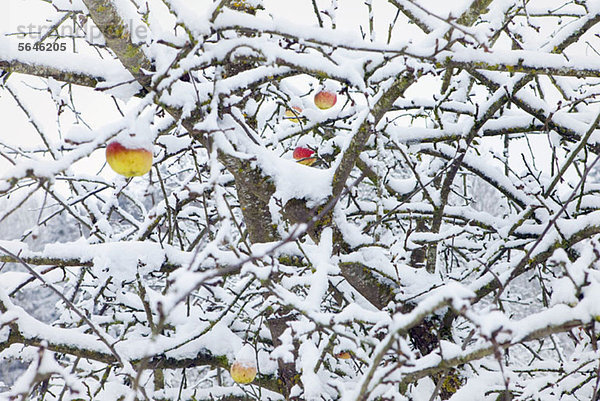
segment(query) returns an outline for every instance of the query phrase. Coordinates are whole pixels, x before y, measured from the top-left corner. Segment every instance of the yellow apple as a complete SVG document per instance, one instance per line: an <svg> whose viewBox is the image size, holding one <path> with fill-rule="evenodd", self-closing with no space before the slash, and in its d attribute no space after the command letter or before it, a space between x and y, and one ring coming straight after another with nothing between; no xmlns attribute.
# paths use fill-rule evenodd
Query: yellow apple
<svg viewBox="0 0 600 401"><path fill-rule="evenodd" d="M257 365L255 355L255 351L250 344L246 344L237 351L235 359L230 368L230 373L233 380L240 384L248 384L252 382L256 376L257 372Z"/></svg>
<svg viewBox="0 0 600 401"><path fill-rule="evenodd" d="M252 382L256 376L257 372L257 369L255 364L251 362L245 362L235 361L230 368L230 373L232 378L236 383L243 384L248 384Z"/></svg>
<svg viewBox="0 0 600 401"><path fill-rule="evenodd" d="M333 107L336 103L337 99L337 95L335 93L323 90L317 93L314 98L314 102L316 106L320 109L324 110Z"/></svg>
<svg viewBox="0 0 600 401"><path fill-rule="evenodd" d="M294 110L288 109L286 110L284 114L285 118L291 121L296 123L299 122L300 118L300 114L302 113L302 109L300 107L294 106L291 108Z"/></svg>
<svg viewBox="0 0 600 401"><path fill-rule="evenodd" d="M343 351L341 352L340 352L335 355L338 359L342 359L346 360L351 358L351 354L347 351Z"/></svg>
<svg viewBox="0 0 600 401"><path fill-rule="evenodd" d="M117 141L112 141L106 148L106 159L111 168L117 173L126 177L140 176L145 174L152 168L153 155L149 150L142 148L127 148Z"/></svg>

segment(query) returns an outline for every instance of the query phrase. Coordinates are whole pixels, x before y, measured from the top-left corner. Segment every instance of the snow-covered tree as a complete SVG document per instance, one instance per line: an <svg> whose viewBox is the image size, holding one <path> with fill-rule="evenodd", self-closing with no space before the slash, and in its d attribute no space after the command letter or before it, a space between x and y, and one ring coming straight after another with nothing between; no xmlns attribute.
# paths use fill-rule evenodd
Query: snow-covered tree
<svg viewBox="0 0 600 401"><path fill-rule="evenodd" d="M6 224L33 198L40 204L30 221L20 220L19 237L0 239L0 262L18 265L20 270L0 268L0 363L17 360L29 366L16 381L0 388L0 398L43 400L488 400L599 400L600 388L597 321L600 317L600 184L596 167L600 154L600 2L596 0L361 0L9 0L9 18L0 38L0 104L5 124L0 134L0 225ZM40 289L51 290L54 321L47 322L19 305L19 299ZM129 178L114 174L104 159L109 142L135 150L106 153L114 168L127 175L142 174L152 152L152 166L148 174ZM42 250L31 247L30 238L63 230L75 241L66 242L56 235Z"/></svg>

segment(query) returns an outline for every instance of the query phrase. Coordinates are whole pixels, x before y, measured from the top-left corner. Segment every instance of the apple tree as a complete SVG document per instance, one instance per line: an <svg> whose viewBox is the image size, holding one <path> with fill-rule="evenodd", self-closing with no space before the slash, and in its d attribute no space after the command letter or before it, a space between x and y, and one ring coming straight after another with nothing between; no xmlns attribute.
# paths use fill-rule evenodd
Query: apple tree
<svg viewBox="0 0 600 401"><path fill-rule="evenodd" d="M18 378L0 387L0 398L10 400L468 400L600 400L600 372L597 321L600 316L600 183L599 179L600 3L596 0L469 0L455 1L395 0L196 0L8 0L8 21L0 36L0 99L4 125L0 137L0 226L28 211L31 220L15 239L0 240L0 364L19 361L26 366ZM54 313L44 319L22 303L24 293L45 293ZM48 231L62 229L69 234L36 247L31 242Z"/></svg>

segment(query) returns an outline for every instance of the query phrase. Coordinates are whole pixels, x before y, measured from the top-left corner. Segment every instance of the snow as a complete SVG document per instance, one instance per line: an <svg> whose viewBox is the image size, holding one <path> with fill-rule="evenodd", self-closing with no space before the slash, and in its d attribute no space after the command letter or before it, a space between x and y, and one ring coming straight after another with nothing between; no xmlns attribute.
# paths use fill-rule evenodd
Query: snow
<svg viewBox="0 0 600 401"><path fill-rule="evenodd" d="M458 26L471 1L301 0L290 2L252 0L256 14L241 12L232 2L175 0L139 2L116 0L112 4L131 30L145 29L147 36L132 35L152 65L152 85L145 94L102 37L74 39L78 52L18 52L22 40L12 19L0 38L0 62L17 62L94 77L99 83L86 92L56 80L11 73L1 88L0 105L7 126L0 140L0 246L25 259L42 282L16 262L0 266L0 366L20 358L30 365L0 396L51 397L65 386L96 399L203 399L254 396L263 400L284 399L273 391L282 381L281 363L290 363L290 394L308 400L359 399L431 400L439 379L427 369L456 369L464 383L450 400L495 399L508 387L516 398L592 399L597 351L585 328L600 315L598 266L600 221L597 167L579 185L585 168L591 166L599 133L589 129L598 112L599 40L592 25L600 10L594 1L571 3L560 0L493 1L470 26ZM154 152L155 168L145 176L129 180L106 173L103 148L112 140ZM22 0L30 15L9 0L14 21L54 23L73 10L74 22L83 23L84 3L59 0L39 5ZM358 132L372 133L358 156L372 171L365 175L355 165L347 178L348 192L330 206L333 179ZM52 321L37 320L22 298L49 286L70 301L51 299ZM246 386L234 385L224 369L235 360L256 365L265 379ZM323 220L291 222L283 211L293 199ZM320 162L308 167L294 161L291 152L298 145L316 149ZM313 95L322 88L337 92L338 103L327 111L314 106ZM345 279L343 263L357 263L365 274L360 286ZM51 374L48 393L31 393L37 375ZM379 309L367 290L381 285L389 303ZM43 246L34 240L52 229L66 233ZM286 108L302 107L302 122L282 118ZM440 338L420 345L414 327ZM571 163L550 194L544 193L565 163ZM588 144L571 160L577 145L589 131ZM255 188L241 185L242 179L257 179ZM543 345L535 349L519 344L535 340ZM117 366L109 342L126 366ZM351 351L351 359L336 358L339 351ZM565 44L584 26L589 31ZM271 242L251 243L256 234ZM425 267L435 253L434 271ZM136 372L146 362L157 366ZM88 19L84 34L95 27ZM3 344L9 337L22 344Z"/></svg>
<svg viewBox="0 0 600 401"><path fill-rule="evenodd" d="M19 254L23 258L29 258L44 257L52 259L75 260L79 263L84 264L91 262L99 269L110 269L111 274L123 279L135 277L140 266L144 269L140 273L144 274L150 272L159 270L164 263L183 264L190 263L192 255L170 246L165 247L153 242L133 242L129 241L98 244L89 244L82 239L71 243L56 243L46 245L42 252L33 252L18 241L0 241L0 245L15 254Z"/></svg>
<svg viewBox="0 0 600 401"><path fill-rule="evenodd" d="M255 352L250 344L245 344L238 350L235 357L235 361L240 363L244 365L254 366L256 365Z"/></svg>
<svg viewBox="0 0 600 401"><path fill-rule="evenodd" d="M320 358L320 353L313 343L309 342L306 342L300 346L299 351L300 356L299 370L303 372L300 378L305 390L303 398L307 400L318 400L323 392L325 383L320 380L319 375L314 372L316 365Z"/></svg>

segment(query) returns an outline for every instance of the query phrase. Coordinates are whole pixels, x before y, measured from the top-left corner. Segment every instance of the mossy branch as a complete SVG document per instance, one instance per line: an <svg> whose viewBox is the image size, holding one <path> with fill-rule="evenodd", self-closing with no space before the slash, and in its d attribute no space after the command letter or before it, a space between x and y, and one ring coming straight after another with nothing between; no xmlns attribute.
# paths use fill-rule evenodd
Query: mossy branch
<svg viewBox="0 0 600 401"><path fill-rule="evenodd" d="M393 286L389 283L385 283L382 278L376 276L372 268L356 262L340 263L340 268L342 276L347 280L347 282L372 304L380 310L386 307L389 303L393 301L395 295Z"/></svg>
<svg viewBox="0 0 600 401"><path fill-rule="evenodd" d="M108 47L115 53L122 64L144 88L149 88L151 80L151 76L149 74L152 69L152 64L143 52L141 46L133 43L131 35L125 23L121 18L116 9L110 0L83 0L90 13L91 18L102 33Z"/></svg>
<svg viewBox="0 0 600 401"><path fill-rule="evenodd" d="M105 352L95 349L90 349L79 345L75 345L70 341L61 342L46 338L42 338L21 333L17 328L18 324L12 323L10 333L7 341L0 343L0 350L4 349L13 344L20 344L37 347L44 347L51 351L84 359L87 359L111 365L117 363L115 356L109 352ZM165 353L161 352L149 357L145 363L145 369L151 370L158 369L181 369L193 367L208 366L215 368L219 367L228 370L230 366L227 357L213 354L209 351L205 349L201 349L194 355L180 358L168 356ZM259 386L276 392L280 392L280 386L278 380L271 375L266 375L258 374L255 384ZM146 358L130 359L129 362L132 366L136 367ZM7 310L0 301L0 311L4 312ZM51 331L57 328L50 328ZM68 339L68 335L63 338ZM93 339L89 342L93 344Z"/></svg>
<svg viewBox="0 0 600 401"><path fill-rule="evenodd" d="M93 76L89 74L85 74L80 72L72 72L63 69L59 69L41 64L27 63L15 60L8 61L0 59L0 70L3 70L9 73L17 73L24 74L46 78L50 78L50 77L62 82L66 82L81 86L94 87L100 82L104 82L105 78L101 76Z"/></svg>

